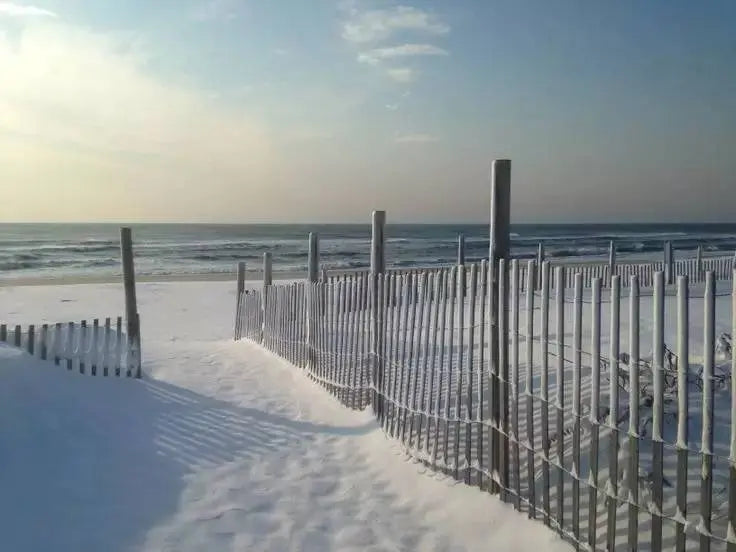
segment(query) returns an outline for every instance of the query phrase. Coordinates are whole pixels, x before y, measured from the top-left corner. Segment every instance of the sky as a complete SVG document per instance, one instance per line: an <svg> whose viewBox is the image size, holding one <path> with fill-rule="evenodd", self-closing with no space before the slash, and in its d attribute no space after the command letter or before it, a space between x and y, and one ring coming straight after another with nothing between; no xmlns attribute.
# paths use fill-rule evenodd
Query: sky
<svg viewBox="0 0 736 552"><path fill-rule="evenodd" d="M736 2L665 0L599 2L531 0L41 0L28 3L0 1L0 221L259 222L367 222L373 209L386 209L389 222L488 222L491 162L498 158L512 159L512 222L663 222L736 221Z"/></svg>

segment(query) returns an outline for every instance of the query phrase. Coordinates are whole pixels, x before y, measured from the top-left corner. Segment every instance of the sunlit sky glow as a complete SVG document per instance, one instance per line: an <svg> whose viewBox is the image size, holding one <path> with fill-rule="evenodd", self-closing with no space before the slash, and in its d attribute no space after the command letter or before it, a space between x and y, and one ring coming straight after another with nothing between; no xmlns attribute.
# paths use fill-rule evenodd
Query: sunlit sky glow
<svg viewBox="0 0 736 552"><path fill-rule="evenodd" d="M736 2L665 0L598 2L531 0L407 0L403 3L375 0L40 0L32 3L0 1L0 221L366 222L373 208L386 208L390 222L485 222L488 218L489 165L494 157L512 158L513 220L517 222L736 221Z"/></svg>

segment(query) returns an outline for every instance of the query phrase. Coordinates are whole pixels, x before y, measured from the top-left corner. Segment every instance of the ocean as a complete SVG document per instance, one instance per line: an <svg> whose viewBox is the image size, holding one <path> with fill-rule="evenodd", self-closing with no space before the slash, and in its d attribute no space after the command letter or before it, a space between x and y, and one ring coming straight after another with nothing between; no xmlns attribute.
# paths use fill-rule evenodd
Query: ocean
<svg viewBox="0 0 736 552"><path fill-rule="evenodd" d="M301 272L306 270L308 232L319 233L321 266L331 269L350 269L369 266L370 225L225 225L199 224L132 224L137 274L153 276L224 273L233 272L237 261L246 261L249 270L260 269L263 252L272 251L275 272ZM730 254L736 250L736 224L582 224L546 225L520 224L512 226L512 251L515 257L530 258L536 254L537 244L543 242L547 256L555 258L606 257L610 239L616 242L619 259L662 258L663 241L672 240L677 255L692 256L694 249L701 244L707 254ZM119 246L119 226L110 224L5 224L0 224L0 279L99 277L120 275ZM409 225L387 225L387 266L392 267L414 267L455 263L458 236L461 232L466 238L466 260L471 262L488 256L488 225Z"/></svg>

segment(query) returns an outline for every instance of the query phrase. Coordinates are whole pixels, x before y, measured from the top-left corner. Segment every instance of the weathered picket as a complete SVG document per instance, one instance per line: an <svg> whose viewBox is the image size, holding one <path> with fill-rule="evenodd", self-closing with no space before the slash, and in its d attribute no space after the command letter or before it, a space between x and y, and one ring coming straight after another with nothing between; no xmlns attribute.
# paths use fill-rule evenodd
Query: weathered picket
<svg viewBox="0 0 736 552"><path fill-rule="evenodd" d="M33 325L29 325L24 328L20 325L10 326L6 324L0 324L0 342L22 349L29 355L64 366L69 371L75 371L82 375L101 376L132 377L138 375L140 368L140 347L137 340L131 341L123 331L123 320L119 316L114 327L110 318L105 318L104 325L100 325L99 319L94 319L91 327L87 321L50 324L43 324L40 329Z"/></svg>

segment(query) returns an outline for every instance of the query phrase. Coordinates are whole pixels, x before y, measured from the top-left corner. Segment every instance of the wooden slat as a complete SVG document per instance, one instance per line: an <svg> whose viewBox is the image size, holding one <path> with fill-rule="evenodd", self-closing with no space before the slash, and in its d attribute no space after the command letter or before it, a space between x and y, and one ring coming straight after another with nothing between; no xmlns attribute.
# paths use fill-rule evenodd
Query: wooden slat
<svg viewBox="0 0 736 552"><path fill-rule="evenodd" d="M330 313L330 305L329 301L331 285L328 281L330 279L326 278L321 280L319 288L320 292L319 306L320 310L320 318L318 322L319 334L318 340L319 344L319 370L318 374L322 381L322 385L329 391L329 386L324 383L328 380L329 372L329 342L328 337Z"/></svg>
<svg viewBox="0 0 736 552"><path fill-rule="evenodd" d="M607 526L606 535L607 551L615 551L616 531L616 517L618 501L618 466L619 444L618 419L619 413L619 396L618 387L620 364L620 276L614 275L610 280L610 301L611 305L610 312L609 365L609 427L610 431L609 454L609 474L608 491L606 499L607 503Z"/></svg>
<svg viewBox="0 0 736 552"><path fill-rule="evenodd" d="M727 546L727 552L736 552L736 406L736 377L731 377L731 417L729 467L728 518L728 530L729 542ZM732 285L732 291L731 332L732 338L736 338L736 285ZM732 348L731 363L731 375L736 374L736 352ZM732 281L736 284L736 271L732 260L731 267Z"/></svg>
<svg viewBox="0 0 736 552"><path fill-rule="evenodd" d="M525 377L526 421L527 472L528 488L527 496L529 506L527 515L531 518L536 518L535 472L534 449L534 419L533 374L534 358L533 353L534 331L534 295L536 287L535 281L536 269L534 262L530 260L527 266L526 305L525 352Z"/></svg>
<svg viewBox="0 0 736 552"><path fill-rule="evenodd" d="M63 336L62 331L62 323L56 323L55 326L54 351L53 354L54 362L57 367L60 363L60 352L63 346L62 343Z"/></svg>
<svg viewBox="0 0 736 552"><path fill-rule="evenodd" d="M476 441L476 451L479 468L477 482L480 489L485 489L483 470L487 467L485 461L485 453L486 449L484 441L486 434L484 430L485 410L486 409L484 392L486 373L485 363L486 337L486 311L488 287L488 264L486 260L482 260L480 266L480 295L478 304L480 319L478 335L478 341L479 357L476 370L477 409L476 418L477 422Z"/></svg>
<svg viewBox="0 0 736 552"><path fill-rule="evenodd" d="M79 350L78 354L79 358L79 374L86 374L87 350L87 343L88 339L87 330L87 321L83 320L80 324L79 333ZM127 376L130 377L130 348L129 346L126 359L127 369Z"/></svg>
<svg viewBox="0 0 736 552"><path fill-rule="evenodd" d="M428 304L426 295L427 283L427 273L425 272L417 282L418 286L415 303L415 307L418 312L418 318L415 324L416 328L413 329L412 340L413 362L410 362L410 371L413 376L411 388L410 417L409 423L410 427L409 432L408 447L414 446L414 433L417 423L416 418L418 417L417 412L419 401L419 395L422 377L420 370L421 366L422 348L422 341L423 333L426 329L426 317L428 316L426 307Z"/></svg>
<svg viewBox="0 0 736 552"><path fill-rule="evenodd" d="M541 282L540 349L541 372L540 381L541 434L542 454L542 469L543 507L544 523L549 527L551 515L550 492L550 462L549 419L549 322L550 300L550 266L549 261L545 261L542 266L541 275Z"/></svg>
<svg viewBox="0 0 736 552"><path fill-rule="evenodd" d="M339 390L338 397L341 402L345 402L345 386L347 381L346 374L347 368L345 360L346 356L346 345L347 321L347 312L348 308L347 301L347 281L344 280L338 284L339 299L338 318L337 358L338 362L337 381ZM379 311L383 308L382 294L383 290L383 275L379 275L379 285L378 289L379 295ZM378 383L378 390L382 389L380 380ZM376 352L383 358L383 351ZM379 423L383 422L379 418Z"/></svg>
<svg viewBox="0 0 736 552"><path fill-rule="evenodd" d="M473 418L473 404L474 394L473 383L475 378L474 355L475 331L475 317L477 286L477 266L475 263L470 266L470 279L468 299L469 305L468 309L467 350L467 376L465 379L465 417L466 421L465 426L465 484L471 484L472 448ZM460 351L462 356L465 348L461 346Z"/></svg>
<svg viewBox="0 0 736 552"><path fill-rule="evenodd" d="M425 309L425 314L423 318L424 332L424 341L421 371L421 387L419 393L418 404L417 408L423 413L419 415L417 435L417 449L426 449L426 441L424 446L422 442L423 428L423 418L427 417L427 426L429 426L429 409L427 397L428 391L428 387L427 380L429 376L429 358L434 355L430 351L430 342L432 327L432 306L437 302L433 300L434 274L425 272L428 276L422 280L425 287L424 295Z"/></svg>
<svg viewBox="0 0 736 552"><path fill-rule="evenodd" d="M27 339L26 348L28 353L32 356L35 354L35 325L28 325Z"/></svg>
<svg viewBox="0 0 736 552"><path fill-rule="evenodd" d="M454 478L459 479L460 430L462 425L461 418L461 409L463 392L463 378L464 334L464 316L465 312L464 299L464 289L466 281L465 274L465 267L461 265L457 267L458 281L458 287L456 291L458 296L457 307L457 315L458 319L457 330L457 368L455 371L456 380L455 381L455 410L454 457L455 461L454 468Z"/></svg>
<svg viewBox="0 0 736 552"><path fill-rule="evenodd" d="M580 541L580 455L581 423L581 372L582 364L581 360L582 342L582 289L583 283L582 274L575 274L573 325L573 388L572 415L573 421L573 443L571 472L572 476L572 528L575 541L577 546Z"/></svg>
<svg viewBox="0 0 736 552"><path fill-rule="evenodd" d="M409 314L410 310L409 303L411 299L410 291L412 275L407 274L401 275L401 304L400 315L401 319L400 352L397 361L398 374L397 381L397 396L398 412L392 428L392 437L399 437L404 419L404 412L406 404L407 388L407 360L408 356L407 343L409 332Z"/></svg>
<svg viewBox="0 0 736 552"><path fill-rule="evenodd" d="M660 552L662 548L662 532L663 472L662 468L663 460L663 416L664 380L663 376L664 364L664 294L665 276L663 272L656 272L655 277L654 291L653 334L653 361L652 366L653 374L652 441L652 518L651 541L653 552Z"/></svg>
<svg viewBox="0 0 736 552"><path fill-rule="evenodd" d="M686 548L685 522L687 513L688 442L689 438L688 431L689 403L688 399L689 345L689 284L687 276L680 276L677 280L677 380L678 407L677 436L677 515L684 523L676 523L676 540L675 547L678 552L684 552Z"/></svg>
<svg viewBox="0 0 736 552"><path fill-rule="evenodd" d="M338 292L339 282L333 278L334 281L330 283L329 288L328 311L329 319L326 337L328 341L328 367L329 365L328 380L330 383L329 390L334 395L338 394L335 386L337 371L337 348L338 342L336 338L337 334L339 306L339 294ZM374 315L377 309L375 296L374 299L373 309ZM375 383L373 376L370 382ZM375 356L371 362L375 363ZM378 282L374 278L374 283ZM374 287L374 295L376 293ZM375 349L371 350L375 353Z"/></svg>
<svg viewBox="0 0 736 552"><path fill-rule="evenodd" d="M511 318L510 324L511 336L510 359L510 377L511 427L510 439L512 450L512 469L514 484L514 504L516 509L520 510L521 502L519 432L519 320L520 300L519 269L518 260L512 259L511 264L510 286L511 300L510 312Z"/></svg>
<svg viewBox="0 0 736 552"><path fill-rule="evenodd" d="M351 356L352 372L352 379L351 383L353 391L351 401L351 407L354 409L362 407L360 398L362 393L362 383L360 375L360 365L362 361L361 357L362 355L360 347L362 330L362 314L364 309L361 301L363 280L362 275L356 275L353 281L352 300L354 306L353 319L352 352Z"/></svg>
<svg viewBox="0 0 736 552"><path fill-rule="evenodd" d="M388 271L384 279L383 299L384 311L384 327L383 354L384 360L383 364L384 370L381 389L382 389L382 400L383 406L381 423L385 431L390 422L392 409L391 396L391 390L393 366L392 358L394 331L393 333L394 321L394 311L393 307L394 303L392 295L393 291L393 287L394 273Z"/></svg>
<svg viewBox="0 0 736 552"><path fill-rule="evenodd" d="M588 545L590 549L595 549L597 537L596 533L597 525L599 442L599 412L601 345L601 279L596 277L592 282L591 315L591 386L589 419L590 429L589 469L588 532Z"/></svg>
<svg viewBox="0 0 736 552"><path fill-rule="evenodd" d="M564 529L564 507L565 497L564 464L564 444L565 440L564 415L565 391L564 384L565 376L565 302L564 298L565 290L565 267L556 267L556 294L555 298L556 312L556 330L557 352L556 379L556 427L557 485L557 518L558 530L561 535Z"/></svg>
<svg viewBox="0 0 736 552"><path fill-rule="evenodd" d="M438 271L433 275L432 300L431 333L431 339L429 349L431 353L431 364L428 365L429 379L428 389L426 397L426 402L424 407L428 414L424 440L425 446L425 453L432 458L431 463L432 467L435 467L437 439L431 440L433 423L434 425L436 434L438 425L440 389L436 387L438 379L437 368L438 356L438 345L437 341L438 335L441 294L442 272ZM430 441L432 441L432 445L430 448Z"/></svg>
<svg viewBox="0 0 736 552"><path fill-rule="evenodd" d="M709 552L711 545L710 535L711 531L712 502L713 490L713 423L714 389L712 380L714 372L715 356L715 274L709 270L705 275L706 286L704 300L704 329L703 360L702 419L701 452L702 457L700 505L701 518L700 535L700 551Z"/></svg>
<svg viewBox="0 0 736 552"><path fill-rule="evenodd" d="M437 384L437 388L435 400L435 413L436 417L435 422L434 435L432 451L432 465L436 467L439 443L439 437L441 429L440 420L442 415L441 410L441 405L442 392L447 381L444 375L445 357L446 329L447 316L448 274L446 270L442 270L440 274L440 294L441 308L440 312L439 349L437 355L438 365ZM445 425L445 435L446 433L446 423Z"/></svg>
<svg viewBox="0 0 736 552"><path fill-rule="evenodd" d="M47 359L48 347L48 324L43 324L41 329L40 344L40 357L43 361Z"/></svg>
<svg viewBox="0 0 736 552"><path fill-rule="evenodd" d="M121 374L121 360L123 352L122 347L123 347L122 326L122 317L117 317L116 322L116 327L115 360L115 375L119 377ZM74 324L70 323L70 334L73 329L73 325ZM71 369L71 363L68 361L67 369Z"/></svg>
<svg viewBox="0 0 736 552"><path fill-rule="evenodd" d="M105 322L104 329L104 333L102 359L103 377L107 377L109 374L109 364L111 333L111 321L110 317L106 317Z"/></svg>
<svg viewBox="0 0 736 552"><path fill-rule="evenodd" d="M413 388L413 362L415 357L416 331L416 322L417 300L418 289L415 277L416 276L412 275L408 282L409 290L409 303L408 340L407 344L408 354L405 358L406 365L405 392L404 400L402 403L404 407L402 416L401 439L402 443L406 443L406 437L407 417L414 414L409 413Z"/></svg>
<svg viewBox="0 0 736 552"><path fill-rule="evenodd" d="M97 373L97 365L99 361L98 349L99 337L99 319L95 318L93 322L91 345L92 352L90 361L91 365L91 375L96 377Z"/></svg>
<svg viewBox="0 0 736 552"><path fill-rule="evenodd" d="M627 540L628 550L638 550L639 481L638 483L639 463L639 414L640 392L639 355L639 311L640 307L639 286L638 276L632 276L630 280L629 327L629 428L629 455L628 478L628 536Z"/></svg>
<svg viewBox="0 0 736 552"><path fill-rule="evenodd" d="M449 443L450 423L451 401L451 395L453 376L453 369L455 365L453 361L453 354L455 350L454 343L454 333L457 296L457 266L451 269L449 285L447 286L449 297L449 325L447 337L447 376L445 392L445 423L444 446L443 450L444 454L444 465L449 467Z"/></svg>

